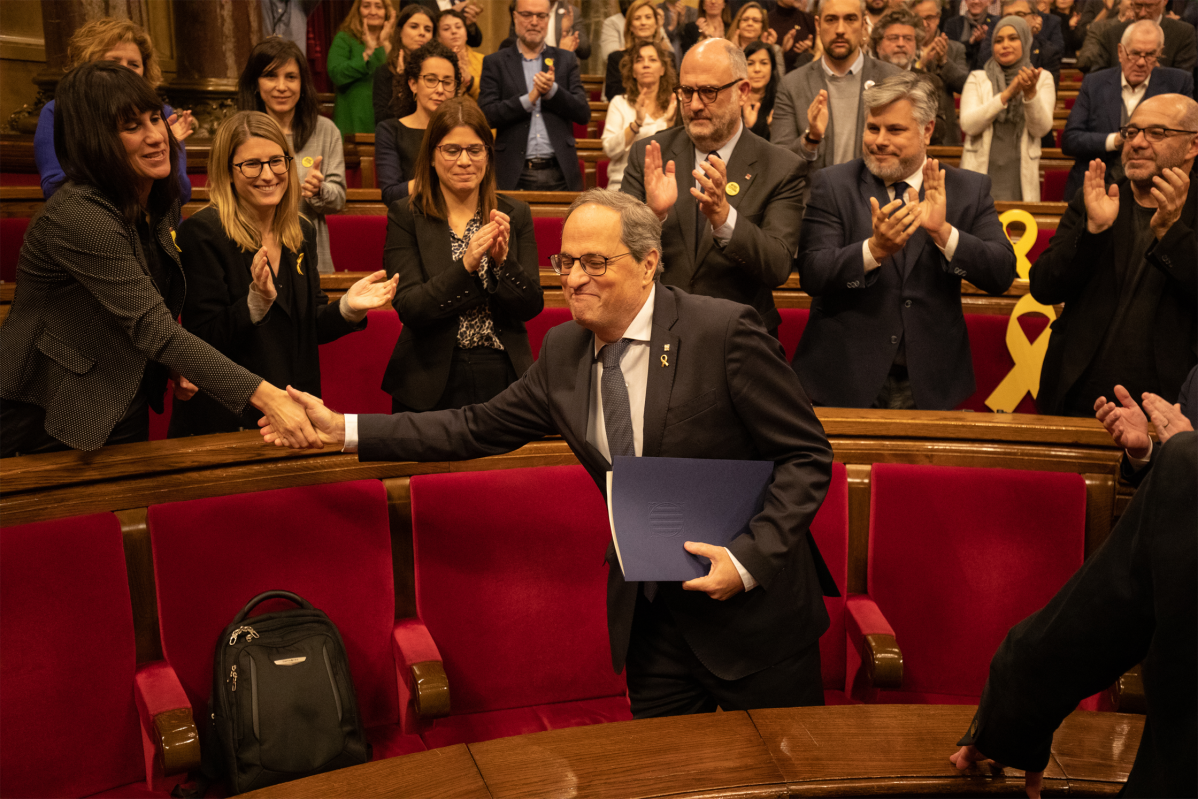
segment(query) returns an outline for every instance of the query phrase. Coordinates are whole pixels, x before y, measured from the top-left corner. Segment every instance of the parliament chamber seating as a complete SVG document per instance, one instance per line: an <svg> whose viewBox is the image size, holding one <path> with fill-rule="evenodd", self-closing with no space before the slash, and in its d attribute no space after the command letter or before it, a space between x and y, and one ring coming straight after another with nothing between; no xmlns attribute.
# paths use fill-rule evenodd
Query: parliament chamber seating
<svg viewBox="0 0 1198 799"><path fill-rule="evenodd" d="M0 632L0 726L4 731L4 744L0 752L0 794L6 797L63 796L167 796L174 781L163 780L161 754L155 771L155 717L189 707L180 685L137 666L134 625L121 527L113 513L98 513L0 529L0 603L4 607ZM199 751L194 742L181 748L194 755Z"/></svg>
<svg viewBox="0 0 1198 799"><path fill-rule="evenodd" d="M784 349L786 358L788 362L793 359L809 317L809 309L803 308L778 308L781 319L778 329L778 337Z"/></svg>
<svg viewBox="0 0 1198 799"><path fill-rule="evenodd" d="M613 674L606 624L606 590L608 571L602 556L612 538L605 503L582 466L548 467L414 476L410 482L416 604L417 617L396 623L396 658L403 666L439 660L448 681L450 710L433 719L416 711L418 701L408 701L401 685L401 708L405 734L419 733L428 748L631 718L623 675Z"/></svg>
<svg viewBox="0 0 1198 799"><path fill-rule="evenodd" d="M564 222L563 218L534 216L533 223L538 256L538 265L547 269L549 265L549 256L557 254L561 251L561 241Z"/></svg>
<svg viewBox="0 0 1198 799"><path fill-rule="evenodd" d="M25 233L30 221L28 217L12 217L8 218L0 218L0 281L15 281L20 251Z"/></svg>
<svg viewBox="0 0 1198 799"><path fill-rule="evenodd" d="M848 598L849 613L865 620L878 633L891 629L901 655L899 679L876 680L863 694L877 703L975 704L987 679L990 659L1011 627L1044 605L1079 568L1084 557L1087 491L1082 475L1017 470L876 463L872 466L867 591Z"/></svg>
<svg viewBox="0 0 1198 799"><path fill-rule="evenodd" d="M381 388L383 377L402 329L402 324L393 308L369 310L367 327L320 346L321 384L322 399L330 407L344 413L391 413L391 395Z"/></svg>
<svg viewBox="0 0 1198 799"><path fill-rule="evenodd" d="M1009 317L989 314L964 314L969 339L971 358L977 388L973 394L957 406L957 410L966 410L989 413L991 409L985 405L985 401L1012 369L1014 362L1006 342L1007 331L1010 323ZM1048 318L1040 314L1024 314L1018 318L1018 323L1029 341L1034 342L1048 326ZM1025 394L1013 412L1031 414L1036 413L1035 401L1029 394Z"/></svg>
<svg viewBox="0 0 1198 799"><path fill-rule="evenodd" d="M840 597L824 597L825 606L829 616L830 626L820 639L821 672L826 705L847 704L849 687L846 681L846 647L851 645L846 634L845 602L848 595L849 521L847 470L843 463L833 463L831 478L827 494L810 527L810 531L840 592Z"/></svg>
<svg viewBox="0 0 1198 799"><path fill-rule="evenodd" d="M379 481L358 481L273 490L154 505L148 509L147 522L152 548L163 668L178 676L197 718L206 718L212 684L214 646L222 630L251 598L267 590L290 590L325 612L339 629L345 645L362 719L376 760L424 749L418 736L404 734L400 726L399 685L413 678L397 665L391 648L396 626L391 537L385 491ZM249 618L267 612L295 607L282 599L260 604Z"/></svg>
<svg viewBox="0 0 1198 799"><path fill-rule="evenodd" d="M1067 202L1070 198L1064 196L1066 183L1068 178L1069 169L1049 168L1044 170L1041 189L1041 202Z"/></svg>
<svg viewBox="0 0 1198 799"><path fill-rule="evenodd" d="M541 313L526 323L526 328L529 338L531 349L534 359L538 358L544 337L551 328L572 320L572 316L568 307L545 307Z"/></svg>
<svg viewBox="0 0 1198 799"><path fill-rule="evenodd" d="M384 268L383 256L386 237L387 217L383 215L349 214L330 214L325 217L329 228L330 252L336 271L349 271L373 272Z"/></svg>

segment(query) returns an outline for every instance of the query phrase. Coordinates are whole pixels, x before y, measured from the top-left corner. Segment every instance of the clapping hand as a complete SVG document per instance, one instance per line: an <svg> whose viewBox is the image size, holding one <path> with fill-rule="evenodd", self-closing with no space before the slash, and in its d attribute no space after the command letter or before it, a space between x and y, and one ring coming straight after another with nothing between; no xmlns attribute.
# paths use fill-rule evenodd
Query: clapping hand
<svg viewBox="0 0 1198 799"><path fill-rule="evenodd" d="M881 207L875 197L870 197L873 233L868 243L872 256L879 262L895 253L903 247L922 223L922 204L909 202L905 204L903 198L897 198Z"/></svg>
<svg viewBox="0 0 1198 799"><path fill-rule="evenodd" d="M483 258L493 248L500 233L500 225L492 215L492 220L478 229L471 239L463 256L463 264L468 273L475 274L481 267Z"/></svg>
<svg viewBox="0 0 1198 799"><path fill-rule="evenodd" d="M946 57L948 46L948 40L946 34L940 33L923 49L922 62L924 66L941 63Z"/></svg>
<svg viewBox="0 0 1198 799"><path fill-rule="evenodd" d="M988 32L988 25L975 26L970 38L970 44L976 44L981 42L986 36Z"/></svg>
<svg viewBox="0 0 1198 799"><path fill-rule="evenodd" d="M555 66L550 66L548 70L536 73L533 80L534 85L529 95L530 101L535 104L541 97L549 93L555 81Z"/></svg>
<svg viewBox="0 0 1198 799"><path fill-rule="evenodd" d="M946 172L940 169L939 160L929 158L925 162L923 174L924 200L920 203L922 216L921 226L927 230L939 247L945 247L953 227L946 221L947 201L945 184ZM909 202L918 202L918 195L913 188L908 191Z"/></svg>
<svg viewBox="0 0 1198 799"><path fill-rule="evenodd" d="M675 163L671 159L663 168L660 144L655 141L650 141L645 150L644 175L644 182L646 197L645 202L660 220L665 220L670 210L678 201L678 189L675 177Z"/></svg>
<svg viewBox="0 0 1198 799"><path fill-rule="evenodd" d="M1142 396L1143 400L1143 408L1152 422L1162 445L1166 443L1173 435L1194 429L1189 419L1182 413L1180 404L1171 404L1158 395L1145 391Z"/></svg>
<svg viewBox="0 0 1198 799"><path fill-rule="evenodd" d="M324 156L317 156L314 161L313 165L309 170L302 184L301 192L304 197L310 198L318 195L325 178L324 174L319 170Z"/></svg>
<svg viewBox="0 0 1198 799"><path fill-rule="evenodd" d="M1147 417L1128 392L1122 385L1115 385L1113 394L1118 403L1108 401L1106 397L1100 397L1095 401L1094 408L1097 420L1102 423L1116 445L1126 450L1131 458L1142 459L1150 453L1151 441L1148 434Z"/></svg>
<svg viewBox="0 0 1198 799"><path fill-rule="evenodd" d="M1093 159L1084 177L1083 194L1087 220L1087 231L1092 234L1102 233L1113 225L1118 215L1119 207L1119 189L1117 185L1106 186L1104 180L1106 165L1101 159Z"/></svg>
<svg viewBox="0 0 1198 799"><path fill-rule="evenodd" d="M191 136L195 131L197 125L190 110L186 110L181 113L176 112L169 117L167 121L177 142L181 142Z"/></svg>
<svg viewBox="0 0 1198 799"><path fill-rule="evenodd" d="M568 34L564 34L559 40L558 47L572 52L577 50L580 43L580 31L575 31Z"/></svg>
<svg viewBox="0 0 1198 799"><path fill-rule="evenodd" d="M823 138L829 118L828 92L821 89L807 110L808 129L812 138L819 140Z"/></svg>
<svg viewBox="0 0 1198 799"><path fill-rule="evenodd" d="M385 52L389 55L392 49L392 41L398 18L398 13L391 13L384 23L376 46L382 46Z"/></svg>
<svg viewBox="0 0 1198 799"><path fill-rule="evenodd" d="M498 267L506 261L509 249L511 228L510 223L510 216L494 208L490 214L490 222L497 226L497 231L490 248L488 254L494 267Z"/></svg>
<svg viewBox="0 0 1198 799"><path fill-rule="evenodd" d="M1178 221L1187 200L1190 181L1188 173L1176 167L1163 168L1161 175L1154 177L1151 194L1157 203L1157 209L1150 221L1150 226L1158 240L1162 239L1174 223Z"/></svg>
<svg viewBox="0 0 1198 799"><path fill-rule="evenodd" d="M746 102L742 109L742 118L745 127L751 129L756 125L760 109L762 104L759 102Z"/></svg>
<svg viewBox="0 0 1198 799"><path fill-rule="evenodd" d="M1025 101L1029 101L1033 99L1037 92L1039 80L1042 72L1042 68L1023 67L1020 71L1019 76Z"/></svg>
<svg viewBox="0 0 1198 799"><path fill-rule="evenodd" d="M763 35L761 37L761 41L766 44L771 45L776 44L777 40L777 34L775 30L771 28L767 28Z"/></svg>
<svg viewBox="0 0 1198 799"><path fill-rule="evenodd" d="M698 208L708 219L713 228L719 228L726 223L730 208L725 191L727 180L726 163L717 156L712 156L700 163L693 173L701 188L690 188L690 193L698 202Z"/></svg>
<svg viewBox="0 0 1198 799"><path fill-rule="evenodd" d="M276 298L277 292L274 282L275 272L269 261L266 247L262 247L255 255L251 265L252 289L265 299L272 301Z"/></svg>
<svg viewBox="0 0 1198 799"><path fill-rule="evenodd" d="M352 311L361 312L386 307L390 305L395 296L398 280L398 274L387 280L385 270L380 270L354 283L346 293L346 301Z"/></svg>
<svg viewBox="0 0 1198 799"><path fill-rule="evenodd" d="M954 764L958 770L964 771L974 766L978 766L989 760L974 746L964 746L950 757L950 762ZM1028 770L1025 774L1025 791L1029 799L1040 799L1043 780L1043 771L1032 772ZM1003 766L992 761L994 768L1001 770Z"/></svg>

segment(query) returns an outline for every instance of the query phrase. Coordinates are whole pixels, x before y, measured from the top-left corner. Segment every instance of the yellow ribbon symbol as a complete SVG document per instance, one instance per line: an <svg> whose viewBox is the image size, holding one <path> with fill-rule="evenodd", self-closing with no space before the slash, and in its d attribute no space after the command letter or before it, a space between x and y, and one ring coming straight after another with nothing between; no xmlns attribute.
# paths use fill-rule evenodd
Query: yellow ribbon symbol
<svg viewBox="0 0 1198 799"><path fill-rule="evenodd" d="M999 218L1008 239L1012 243L1017 259L1016 268L1019 279L1028 280L1032 264L1026 257L1038 239L1038 225L1033 217L1028 211L1021 209L1012 209L1003 213ZM1018 241L1012 241L1008 226L1013 222L1021 222L1024 226L1024 232Z"/></svg>
<svg viewBox="0 0 1198 799"><path fill-rule="evenodd" d="M181 248L177 245L177 235L175 229L171 227L170 232L172 242L176 248L177 251L182 252Z"/></svg>
<svg viewBox="0 0 1198 799"><path fill-rule="evenodd" d="M298 274L303 275L302 269L301 267L304 256L304 253L300 253L297 259L296 266Z"/></svg>
<svg viewBox="0 0 1198 799"><path fill-rule="evenodd" d="M660 363L662 367L668 366L668 361L667 356L664 354L660 356Z"/></svg>

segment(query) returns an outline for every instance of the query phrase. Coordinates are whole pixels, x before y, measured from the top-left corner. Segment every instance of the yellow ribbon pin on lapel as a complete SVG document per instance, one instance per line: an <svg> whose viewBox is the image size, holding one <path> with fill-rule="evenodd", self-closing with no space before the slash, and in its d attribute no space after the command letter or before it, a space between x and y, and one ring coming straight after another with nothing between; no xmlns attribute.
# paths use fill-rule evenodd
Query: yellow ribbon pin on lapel
<svg viewBox="0 0 1198 799"><path fill-rule="evenodd" d="M740 189L739 184L735 182L731 182L726 185L726 194L730 196L734 196L738 194Z"/></svg>
<svg viewBox="0 0 1198 799"><path fill-rule="evenodd" d="M304 253L300 253L297 259L296 266L298 274L303 275L302 267L301 267L304 256Z"/></svg>
<svg viewBox="0 0 1198 799"><path fill-rule="evenodd" d="M172 240L172 242L178 252L182 252L181 248L177 245L177 236L175 228L171 228L170 233Z"/></svg>
<svg viewBox="0 0 1198 799"><path fill-rule="evenodd" d="M306 168L310 168L314 165L314 160L311 156L307 156L302 159L302 166Z"/></svg>

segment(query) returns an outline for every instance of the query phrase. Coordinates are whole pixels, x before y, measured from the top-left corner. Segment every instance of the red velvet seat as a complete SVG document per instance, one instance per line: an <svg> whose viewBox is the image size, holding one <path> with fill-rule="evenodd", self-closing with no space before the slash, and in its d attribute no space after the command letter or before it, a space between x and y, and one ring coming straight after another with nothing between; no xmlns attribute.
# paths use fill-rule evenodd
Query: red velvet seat
<svg viewBox="0 0 1198 799"><path fill-rule="evenodd" d="M405 732L419 732L430 748L631 717L623 675L613 674L606 624L607 569L602 556L611 538L605 501L581 465L547 467L415 476L410 483L418 618L407 620L403 632L397 632L397 657L408 663L440 659L448 678L452 714L429 721L416 716L412 700L401 697Z"/></svg>
<svg viewBox="0 0 1198 799"><path fill-rule="evenodd" d="M538 264L544 268L549 268L549 256L557 254L561 251L561 238L564 219L556 217L533 217L533 224L538 256Z"/></svg>
<svg viewBox="0 0 1198 799"><path fill-rule="evenodd" d="M219 633L249 599L266 590L281 589L295 592L329 615L343 637L363 720L377 760L424 749L418 738L400 732L396 663L392 654L395 602L390 532L385 490L379 481L359 481L257 492L152 506L147 515L153 550L162 647L165 661L178 677L198 717L205 717L212 685L213 650ZM294 607L283 600L273 600L260 605L253 614Z"/></svg>
<svg viewBox="0 0 1198 799"><path fill-rule="evenodd" d="M0 218L0 281L11 282L16 280L17 267L25 233L31 218Z"/></svg>
<svg viewBox="0 0 1198 799"><path fill-rule="evenodd" d="M984 403L1015 365L1005 341L1010 317L999 315L966 313L964 317L969 338L972 364L977 388L971 396L958 405L957 409L988 413L993 411ZM1035 341L1048 325L1048 318L1039 314L1024 314L1018 321L1029 341ZM1014 412L1036 414L1035 402L1030 393L1024 395Z"/></svg>
<svg viewBox="0 0 1198 799"><path fill-rule="evenodd" d="M1036 260L1048 247L1056 231L1043 228L1038 228L1036 242L1028 253L1027 256L1028 261L1034 264Z"/></svg>
<svg viewBox="0 0 1198 799"><path fill-rule="evenodd" d="M329 228L330 252L336 271L347 271L373 272L383 268L383 254L386 237L387 216L382 215L330 214L325 217Z"/></svg>
<svg viewBox="0 0 1198 799"><path fill-rule="evenodd" d="M822 556L832 574L841 593L841 597L823 597L830 620L830 627L820 639L821 670L826 704L830 705L850 703L846 681L849 640L846 631L845 605L848 588L848 551L849 529L847 471L844 464L837 462L833 466L829 490L810 528Z"/></svg>
<svg viewBox="0 0 1198 799"><path fill-rule="evenodd" d="M391 396L381 388L383 376L403 326L393 308L369 310L367 329L346 335L332 342L320 346L321 384L322 398L327 405L343 413L391 413Z"/></svg>
<svg viewBox="0 0 1198 799"><path fill-rule="evenodd" d="M868 579L868 593L849 598L850 612L879 620L892 630L903 655L902 689L878 691L878 702L960 704L977 703L986 679L991 657L1011 627L1044 605L1081 565L1084 557L1086 490L1082 475L999 469L926 466L875 463L872 468Z"/></svg>
<svg viewBox="0 0 1198 799"><path fill-rule="evenodd" d="M780 308L781 321L778 330L778 336L784 348L786 358L789 362L793 358L809 317L809 309L803 308Z"/></svg>
<svg viewBox="0 0 1198 799"><path fill-rule="evenodd" d="M564 323L572 321L572 316L568 307L546 307L535 317L526 323L526 327L534 359L538 357L544 337L551 328Z"/></svg>
<svg viewBox="0 0 1198 799"><path fill-rule="evenodd" d="M1064 193L1069 171L1068 169L1046 169L1043 174L1041 196L1041 202L1058 202L1066 200Z"/></svg>
<svg viewBox="0 0 1198 799"><path fill-rule="evenodd" d="M104 792L124 796L166 796L173 782L158 782L156 792L147 788L142 724L139 720L138 699L152 713L187 706L181 688L138 697L136 651L130 595L119 521L111 514L97 514L0 529L0 652L0 727L4 734L0 755L0 794L6 797L83 796Z"/></svg>

